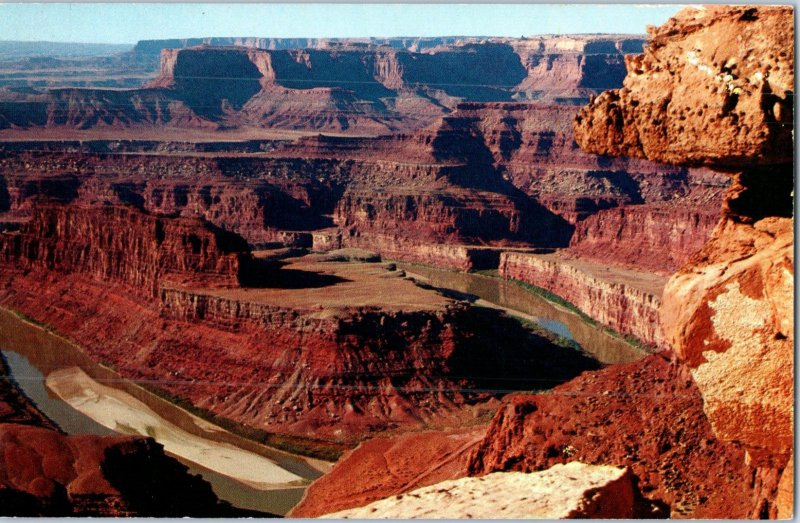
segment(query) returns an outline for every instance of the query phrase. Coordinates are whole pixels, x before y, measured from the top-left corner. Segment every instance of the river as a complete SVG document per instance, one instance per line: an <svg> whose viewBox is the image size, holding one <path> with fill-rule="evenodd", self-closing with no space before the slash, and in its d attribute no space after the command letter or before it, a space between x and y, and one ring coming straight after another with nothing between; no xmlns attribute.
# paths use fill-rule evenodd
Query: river
<svg viewBox="0 0 800 523"><path fill-rule="evenodd" d="M548 331L578 343L582 349L600 362L606 364L628 363L645 357L648 353L624 340L588 323L575 313L543 298L525 289L513 281L471 273L458 272L413 264L398 262L397 267L416 279L433 287L460 293L478 305L491 306L505 310L512 316L516 316L533 321Z"/></svg>
<svg viewBox="0 0 800 523"><path fill-rule="evenodd" d="M27 396L51 419L68 434L87 434L107 435L117 433L153 436L165 447L165 451L189 467L191 472L202 475L211 485L217 495L237 507L284 515L299 501L307 485L330 468L329 463L294 455L253 442L206 422L119 376L111 370L92 361L76 347L62 338L21 319L11 312L0 309L0 352L6 361L12 377Z"/></svg>
<svg viewBox="0 0 800 523"><path fill-rule="evenodd" d="M0 308L0 351L7 362L12 376L27 396L68 434L136 434L153 436L164 445L165 450L210 482L217 495L237 507L285 515L300 499L307 485L328 470L332 464L283 452L232 434L197 417L121 377L112 370L93 361L77 347L66 340L22 319L12 312ZM585 352L605 364L629 362L645 356L646 352L586 322L573 312L546 300L509 281L475 274L462 273L422 266L397 263L407 274L434 287L458 293L478 305L500 308L512 315L533 321L549 331L578 343Z"/></svg>

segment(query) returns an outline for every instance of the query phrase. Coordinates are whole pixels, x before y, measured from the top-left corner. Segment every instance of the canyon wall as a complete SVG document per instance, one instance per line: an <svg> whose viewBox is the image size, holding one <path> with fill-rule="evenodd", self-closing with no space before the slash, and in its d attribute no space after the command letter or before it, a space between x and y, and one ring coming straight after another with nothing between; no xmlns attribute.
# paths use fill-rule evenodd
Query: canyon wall
<svg viewBox="0 0 800 523"><path fill-rule="evenodd" d="M3 255L1 303L67 335L91 355L129 378L158 384L159 389L214 414L263 431L350 443L385 429L467 422L486 413L486 402L509 388L529 387L540 378L563 380L596 364L579 353L555 359L562 350L497 312L475 309L416 286L399 273L380 266L325 262L261 263L253 275L239 267L235 283L229 279L237 261L250 259L241 238L214 230L202 221L152 216L130 209L50 205L34 211L35 219L16 232L0 235ZM153 252L166 257L155 270ZM155 285L155 296L147 296L150 284ZM134 287L145 287L144 297Z"/></svg>
<svg viewBox="0 0 800 523"><path fill-rule="evenodd" d="M711 6L685 9L664 25L651 31L651 42L643 55L627 60L628 72L622 90L606 92L581 111L575 122L576 140L588 150L602 154L636 156L677 164L702 164L728 170L734 181L722 206L723 216L708 243L668 281L663 298L662 323L668 342L689 367L704 397L704 408L717 435L724 440L740 442L764 475L782 474L782 484L794 482L790 458L793 452L794 398L793 244L792 219L794 36L792 7ZM780 507L763 512L770 516L792 513L791 499L782 498Z"/></svg>
<svg viewBox="0 0 800 523"><path fill-rule="evenodd" d="M719 219L719 213L702 207L693 209L677 205L651 205L644 204L617 207L600 211L577 223L568 249L570 253L581 257L605 259L634 270L649 270L662 274L669 274L679 269L685 262L702 248Z"/></svg>
<svg viewBox="0 0 800 523"><path fill-rule="evenodd" d="M206 282L216 286L239 286L239 280L252 262L247 245L240 237L225 232L197 219L163 219L123 207L85 207L52 205L37 207L32 216L19 233L5 236L0 243L0 257L2 261L26 270L35 269L88 273L99 279L123 283L152 296L156 294L161 278Z"/></svg>
<svg viewBox="0 0 800 523"><path fill-rule="evenodd" d="M141 68L156 49L160 49L161 74L140 89L63 88L48 90L13 87L0 89L0 128L63 127L72 129L119 128L164 126L205 129L251 127L300 130L316 130L373 134L419 129L451 111L458 101L544 100L571 103L585 101L600 88L618 85L625 73L623 54L640 49L643 41L640 37L608 37L566 36L523 39L395 39L379 45L357 41L242 39L204 39L201 45L187 47L191 41L174 41L176 48L163 48L164 42L142 42L116 66L104 64L120 74L125 64Z"/></svg>
<svg viewBox="0 0 800 523"><path fill-rule="evenodd" d="M666 344L659 322L659 310L661 306L661 294L667 278L644 272L605 267L586 261L566 258L560 255L542 255L523 253L505 252L500 255L500 275L536 286L556 295L571 303L586 315L624 335L632 336L649 345L664 348Z"/></svg>
<svg viewBox="0 0 800 523"><path fill-rule="evenodd" d="M451 115L413 134L366 138L320 136L286 140L267 140L193 145L147 141L36 143L35 151L25 151L21 143L7 142L0 157L0 205L8 228L29 217L31 201L43 197L62 202L130 204L152 212L200 216L222 228L242 235L251 244L289 243L295 246L311 246L316 230L340 238L336 245L371 248L392 257L462 269L486 267L477 257L498 258L480 247L571 247L576 254L606 263L645 266L662 274L674 270L707 236L727 179L706 169L661 166L641 160L604 159L580 151L572 140L571 121L575 111L572 107L529 103L464 103ZM650 256L663 247L660 237L635 226L642 217L663 216L663 228L682 232L673 241L673 256Z"/></svg>

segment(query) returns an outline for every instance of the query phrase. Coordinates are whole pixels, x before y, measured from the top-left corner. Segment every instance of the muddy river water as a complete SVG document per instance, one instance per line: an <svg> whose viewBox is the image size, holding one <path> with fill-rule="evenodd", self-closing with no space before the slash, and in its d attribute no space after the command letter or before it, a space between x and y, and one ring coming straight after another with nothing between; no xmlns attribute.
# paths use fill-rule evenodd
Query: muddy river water
<svg viewBox="0 0 800 523"><path fill-rule="evenodd" d="M398 268L405 270L408 275L434 287L457 292L471 297L475 304L500 308L512 315L533 321L545 329L565 338L573 340L580 345L582 349L600 362L606 364L626 363L640 359L648 353L626 341L584 321L580 316L525 289L513 281L471 273L458 272L411 264L397 263Z"/></svg>
<svg viewBox="0 0 800 523"><path fill-rule="evenodd" d="M68 434L136 434L154 437L165 447L165 451L187 465L193 473L200 474L210 483L219 497L238 507L280 514L285 513L299 501L307 485L330 468L329 463L293 455L259 444L226 431L201 419L124 379L111 370L94 362L68 341L21 319L11 312L0 309L0 352L8 365L11 375L26 395Z"/></svg>
<svg viewBox="0 0 800 523"><path fill-rule="evenodd" d="M76 346L7 310L0 309L0 350L10 369L11 375L27 396L68 434L136 434L154 437L165 447L165 451L208 480L219 497L238 507L284 514L299 501L307 485L328 470L332 464L283 452L235 435L207 422L121 377L112 370L93 361ZM539 297L512 282L480 275L460 273L413 265L397 264L408 274L432 286L467 295L475 304L504 309L507 313L535 322L544 328L578 343L582 349L603 363L618 363L636 360L644 356L645 352L586 322L574 313Z"/></svg>

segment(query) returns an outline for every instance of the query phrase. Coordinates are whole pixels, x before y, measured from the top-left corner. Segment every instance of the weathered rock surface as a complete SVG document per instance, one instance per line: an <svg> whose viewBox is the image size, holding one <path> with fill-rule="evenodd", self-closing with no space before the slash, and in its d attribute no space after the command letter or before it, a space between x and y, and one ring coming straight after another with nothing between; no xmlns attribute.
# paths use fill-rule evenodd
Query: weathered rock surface
<svg viewBox="0 0 800 523"><path fill-rule="evenodd" d="M439 431L415 432L387 438L375 438L364 442L341 458L332 470L309 486L302 500L287 516L303 518L316 517L332 512L363 506L371 502L451 479L456 479L466 475L466 466L471 452L484 435L485 425Z"/></svg>
<svg viewBox="0 0 800 523"><path fill-rule="evenodd" d="M787 6L711 6L703 9L686 8L663 26L652 31L651 43L643 56L628 59L628 75L621 90L603 94L581 111L575 122L576 139L586 150L605 154L635 156L677 164L703 164L732 170L734 182L723 203L723 217L707 244L668 282L663 297L662 322L668 341L689 367L704 397L704 407L719 438L741 443L760 470L764 490L776 495L772 486L781 475L784 485L793 481L787 463L793 451L794 401L794 360L792 190L794 48L793 9ZM759 514L773 517L794 511L785 504L777 509L762 509Z"/></svg>
<svg viewBox="0 0 800 523"><path fill-rule="evenodd" d="M793 9L789 6L708 6L685 9L662 26L652 30L650 41L643 55L629 57L626 61L628 73L620 90L605 92L582 110L576 120L576 140L584 150L600 154L641 157L673 164L700 164L738 168L791 162L793 158L793 124L794 52Z"/></svg>
<svg viewBox="0 0 800 523"><path fill-rule="evenodd" d="M650 345L663 348L665 344L659 321L659 310L661 306L661 295L667 278L649 272L635 271L614 267L608 267L585 260L568 258L561 254L535 254L515 252L503 252L500 257L499 275L527 283L543 289L565 299L591 318L625 335L630 335Z"/></svg>
<svg viewBox="0 0 800 523"><path fill-rule="evenodd" d="M662 309L662 317L669 342L693 370L693 374L704 395L705 407L716 433L723 439L741 441L755 460L765 466L772 464L782 468L792 452L794 396L793 392L794 342L793 302L794 284L793 233L791 220L782 218L766 218L751 225L725 221L718 227L713 238L693 260L670 280L665 290L667 298Z"/></svg>
<svg viewBox="0 0 800 523"><path fill-rule="evenodd" d="M546 394L510 396L492 422L483 441L476 450L469 465L470 474L486 474L497 471L534 471L571 461L629 467L637 479L638 488L644 497L656 505L638 504L637 514L641 517L669 516L683 518L741 518L758 517L757 507L773 501L760 499L752 481L754 470L745 460L745 451L739 445L720 441L715 435L703 411L703 399L686 366L669 359L668 353L661 352L634 363L610 366L600 371L586 373Z"/></svg>
<svg viewBox="0 0 800 523"><path fill-rule="evenodd" d="M237 515L236 511L219 504L209 484L200 477L188 474L185 466L164 454L163 448L152 439L127 436L66 436L52 429L12 424L0 424L0 448L3 458L0 462L0 511L3 515L50 516L210 516Z"/></svg>
<svg viewBox="0 0 800 523"><path fill-rule="evenodd" d="M450 480L372 503L363 507L327 514L324 518L386 518L390 519L411 518L443 518L514 519L629 518L633 515L634 491L630 473L627 469L608 466L586 465L575 461L564 465L556 465L544 471L528 473L507 472L495 473L480 477Z"/></svg>

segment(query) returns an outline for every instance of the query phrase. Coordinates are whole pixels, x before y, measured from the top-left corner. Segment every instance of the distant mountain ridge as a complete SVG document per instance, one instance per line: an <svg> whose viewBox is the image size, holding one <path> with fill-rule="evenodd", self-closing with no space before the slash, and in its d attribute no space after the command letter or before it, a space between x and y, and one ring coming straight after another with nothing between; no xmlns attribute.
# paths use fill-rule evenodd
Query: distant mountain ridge
<svg viewBox="0 0 800 523"><path fill-rule="evenodd" d="M59 65L28 64L32 77L26 85L12 71L5 77L16 82L3 85L4 77L0 69L0 128L63 127L79 129L132 127L259 128L375 134L412 131L427 126L463 101L484 102L533 101L564 104L583 103L603 89L619 87L626 72L624 54L641 51L645 39L638 36L592 35L562 35L513 38L465 39L453 38L305 40L265 39L206 39L211 44L162 49L163 45L189 45L194 40L173 40L137 45L135 50L105 59L107 70L82 71L80 88L60 83L47 90L36 89L42 85L35 75L50 79L75 67L66 59ZM160 75L148 74L147 64L157 56L140 52L159 49ZM314 44L320 48L263 49L258 46L284 46ZM111 91L105 87L129 87L138 77L141 88ZM118 84L92 83L114 79L108 71L116 67ZM419 53L401 46L427 50Z"/></svg>
<svg viewBox="0 0 800 523"><path fill-rule="evenodd" d="M6 41L0 40L0 60L6 60L33 57L75 57L108 56L129 51L133 48L132 44L73 43L41 41Z"/></svg>

